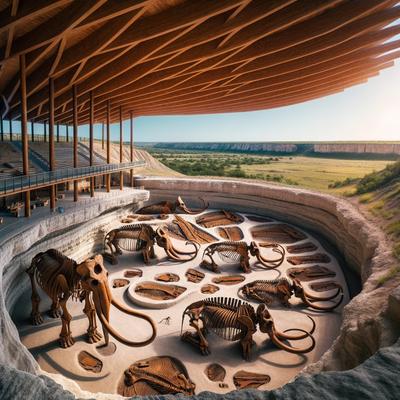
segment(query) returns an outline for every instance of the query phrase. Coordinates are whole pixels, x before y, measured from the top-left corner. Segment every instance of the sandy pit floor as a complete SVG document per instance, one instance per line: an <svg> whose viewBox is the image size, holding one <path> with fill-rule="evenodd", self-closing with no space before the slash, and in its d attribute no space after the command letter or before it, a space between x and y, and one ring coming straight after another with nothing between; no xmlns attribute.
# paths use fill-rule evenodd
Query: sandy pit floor
<svg viewBox="0 0 400 400"><path fill-rule="evenodd" d="M106 355L104 349L99 348L99 344L90 344L86 342L87 319L82 310L84 304L70 300L68 306L73 318L71 325L76 344L67 349L60 348L58 342L61 324L59 319L51 319L46 313L51 303L42 292L40 308L43 312L44 322L41 326L31 326L29 317L31 309L30 288L22 295L13 311L13 318L18 328L22 343L28 348L44 371L60 374L75 381L82 389L94 392L115 393L126 369L135 362L149 357L165 355L177 358L185 365L191 379L196 385L196 393L207 390L219 393L225 393L235 389L232 376L240 370L268 374L272 380L258 389L270 389L278 387L294 378L307 364L316 362L330 346L338 333L341 321L341 309L349 300L346 283L340 266L334 255L326 251L315 237L296 227L298 231L302 232L308 237L294 244L313 242L318 249L308 253L286 254L284 263L275 270L260 269L255 258L251 257L252 272L245 275L237 264L225 264L216 256L222 274L217 274L199 267L203 252L207 245L202 245L197 258L191 262L179 263L168 261L163 249L156 246L156 259L149 265L144 264L141 254L124 252L117 265L105 264L110 274L109 279L113 296L126 304L151 316L156 323L158 331L156 339L147 347L131 348L111 339L117 346L114 354ZM312 325L307 315L312 316L316 323L315 333L316 347L312 352L302 355L292 354L279 349L270 343L267 335L259 331L253 336L254 342L250 361L243 361L239 342L224 341L211 332L207 338L210 345L211 354L203 357L194 346L180 340L180 330L183 310L192 302L211 297L237 297L238 289L243 285L254 280L286 277L286 269L296 267L287 261L287 257L312 254L316 252L329 254L330 263L317 263L336 272L335 278L325 278L320 280L334 280L344 288L344 302L333 312L318 312L306 307L299 299L292 297L290 309L275 302L269 309L278 330L283 331L290 328L310 329ZM174 302L160 302L164 308L155 307L150 299L138 296L141 306L131 300L139 295L133 289L139 282L154 281L155 275L168 272L179 275L179 281L170 283L188 288ZM111 307L111 323L119 333L132 340L143 340L150 335L151 330L147 322L126 315ZM242 274L246 280L233 286L216 285L221 289L212 295L201 293L200 288L216 277L231 274ZM78 363L78 355L83 349L103 362L101 372L86 371ZM221 388L218 382L209 381L204 370L211 363L218 363L226 369L225 387ZM131 268L141 268L143 276L129 279L129 285L112 289L112 281L117 278L124 278L124 271ZM251 221L241 213L245 221L237 225L243 232L245 241L249 243L253 240L250 229L267 223ZM205 273L205 277L199 284L188 282L185 273L189 267ZM302 284L308 291L317 296L326 296L333 291L313 292L310 287L316 280ZM309 339L291 343L299 347L309 346ZM197 215L180 215L194 224ZM221 240L216 228L204 229ZM184 242L173 239L173 244L184 249ZM120 221L115 221L108 229L123 225ZM190 330L187 317L184 322L184 331ZM167 221L153 220L158 224L172 221L173 215ZM267 250L263 250L265 256L273 256ZM282 244L285 249L294 243ZM301 267L318 264L314 263L296 266ZM256 308L259 303L248 301ZM272 221L267 224L276 224L280 221Z"/></svg>

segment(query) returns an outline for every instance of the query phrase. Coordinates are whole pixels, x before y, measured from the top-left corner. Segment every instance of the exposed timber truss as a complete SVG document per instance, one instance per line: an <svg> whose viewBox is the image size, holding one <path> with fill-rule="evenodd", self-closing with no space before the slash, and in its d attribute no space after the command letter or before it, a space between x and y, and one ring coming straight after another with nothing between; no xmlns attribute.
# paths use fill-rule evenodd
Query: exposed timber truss
<svg viewBox="0 0 400 400"><path fill-rule="evenodd" d="M71 88L76 85L80 123L88 123L90 116L90 92L96 104L94 117L95 123L106 120L107 100L111 102L111 122L119 121L120 106L124 117L146 115L211 113L265 109L293 104L339 92L349 87L366 81L391 65L400 54L400 40L390 40L400 33L400 24L392 25L400 16L400 7L397 0L316 0L312 1L286 0L34 0L0 0L0 69L1 113L5 118L20 119L18 56L26 54L28 120L43 121L48 118L48 77L54 78L56 123L73 123Z"/></svg>

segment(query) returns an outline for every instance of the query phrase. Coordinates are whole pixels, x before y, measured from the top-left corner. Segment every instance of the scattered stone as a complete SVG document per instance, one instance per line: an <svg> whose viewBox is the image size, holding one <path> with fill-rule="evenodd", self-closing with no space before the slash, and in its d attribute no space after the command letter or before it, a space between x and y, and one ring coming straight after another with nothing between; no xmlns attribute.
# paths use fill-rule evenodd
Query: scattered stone
<svg viewBox="0 0 400 400"><path fill-rule="evenodd" d="M228 388L229 387L227 383L220 382L218 386L221 388Z"/></svg>
<svg viewBox="0 0 400 400"><path fill-rule="evenodd" d="M81 351L78 355L78 359L80 366L86 370L91 371L95 373L100 373L102 369L103 365L102 361L99 359L95 357L86 351Z"/></svg>

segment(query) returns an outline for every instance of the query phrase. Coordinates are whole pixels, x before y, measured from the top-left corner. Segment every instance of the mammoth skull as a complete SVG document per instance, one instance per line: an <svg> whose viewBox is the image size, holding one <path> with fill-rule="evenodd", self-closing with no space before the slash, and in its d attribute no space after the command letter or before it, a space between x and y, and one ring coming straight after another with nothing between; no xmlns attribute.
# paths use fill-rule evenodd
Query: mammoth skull
<svg viewBox="0 0 400 400"><path fill-rule="evenodd" d="M309 316L308 317L312 321L313 325L312 329L308 332L304 330L299 328L295 328L284 331L286 332L281 332L276 329L275 324L271 315L265 305L266 304L260 304L257 309L257 320L259 324L260 331L268 334L272 342L278 347L288 352L297 354L301 354L310 352L314 349L315 345L315 340L312 335L315 329L315 323L313 319ZM292 347L283 342L286 340L299 340L307 338L308 336L312 342L309 347L303 348ZM299 335L292 335L285 333L289 331L298 331L303 333Z"/></svg>
<svg viewBox="0 0 400 400"><path fill-rule="evenodd" d="M144 346L150 343L155 339L156 333L156 327L154 321L148 316L127 307L115 300L113 297L108 284L108 272L103 264L103 257L97 254L94 258L86 260L77 266L76 271L79 277L81 284L81 288L87 292L92 294L95 310L98 317L102 324L106 345L109 343L109 334L122 343L131 347L137 347ZM110 310L111 304L124 313L139 318L146 320L151 326L152 330L152 334L149 339L139 342L133 342L121 336L111 325L109 321L110 317Z"/></svg>

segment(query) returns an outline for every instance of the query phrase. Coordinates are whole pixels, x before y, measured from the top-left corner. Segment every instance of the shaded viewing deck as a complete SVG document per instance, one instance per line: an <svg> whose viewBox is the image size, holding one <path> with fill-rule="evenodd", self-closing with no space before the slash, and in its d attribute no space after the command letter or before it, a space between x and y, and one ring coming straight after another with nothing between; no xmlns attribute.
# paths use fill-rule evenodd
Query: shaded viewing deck
<svg viewBox="0 0 400 400"><path fill-rule="evenodd" d="M147 164L143 161L130 162L100 165L76 168L66 168L59 170L40 173L28 176L24 175L0 180L0 197L13 194L21 193L30 190L38 189L49 186L74 180L78 180L108 174L130 170L136 167L141 167Z"/></svg>

